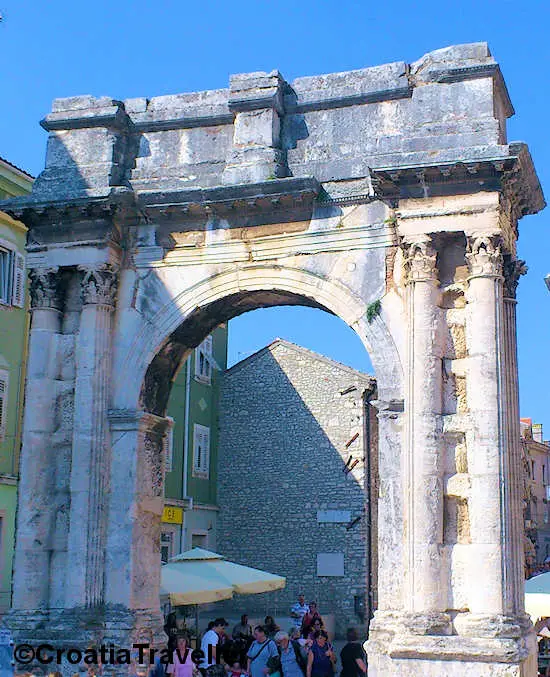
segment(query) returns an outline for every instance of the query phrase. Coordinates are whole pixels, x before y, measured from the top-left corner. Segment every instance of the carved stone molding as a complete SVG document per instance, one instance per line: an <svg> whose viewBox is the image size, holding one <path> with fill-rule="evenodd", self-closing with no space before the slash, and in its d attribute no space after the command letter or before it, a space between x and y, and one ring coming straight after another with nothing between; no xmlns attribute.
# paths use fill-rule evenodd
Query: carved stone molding
<svg viewBox="0 0 550 677"><path fill-rule="evenodd" d="M58 267L52 267L50 268L32 268L29 273L30 279L30 283L31 305L32 309L46 309L61 310L63 300L62 298L61 275Z"/></svg>
<svg viewBox="0 0 550 677"><path fill-rule="evenodd" d="M426 281L437 281L437 253L431 241L427 240L401 244L404 250L406 279L407 283Z"/></svg>
<svg viewBox="0 0 550 677"><path fill-rule="evenodd" d="M105 305L114 308L118 281L117 269L111 265L107 264L96 268L78 267L83 274L81 285L82 300L85 305L92 304Z"/></svg>
<svg viewBox="0 0 550 677"><path fill-rule="evenodd" d="M528 269L525 261L517 259L513 260L510 255L505 255L503 262L504 286L504 292L505 298L512 299L516 298L517 287L521 276L527 273Z"/></svg>
<svg viewBox="0 0 550 677"><path fill-rule="evenodd" d="M503 258L501 252L501 238L498 236L479 236L477 237L467 237L467 245L466 260L468 265L470 278L479 277L502 277L503 269Z"/></svg>
<svg viewBox="0 0 550 677"><path fill-rule="evenodd" d="M143 446L144 450L144 460L150 474L152 496L156 497L162 497L164 476L163 469L163 439L160 434L149 431L145 434Z"/></svg>

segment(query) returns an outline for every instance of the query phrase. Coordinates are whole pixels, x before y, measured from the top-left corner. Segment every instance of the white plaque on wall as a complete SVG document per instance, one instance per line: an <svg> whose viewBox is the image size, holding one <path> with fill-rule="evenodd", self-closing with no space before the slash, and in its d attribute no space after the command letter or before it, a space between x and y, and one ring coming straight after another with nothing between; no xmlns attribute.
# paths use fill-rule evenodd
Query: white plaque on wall
<svg viewBox="0 0 550 677"><path fill-rule="evenodd" d="M343 510L322 510L317 512L317 519L318 523L349 523L351 520L351 511Z"/></svg>
<svg viewBox="0 0 550 677"><path fill-rule="evenodd" d="M344 576L344 553L340 552L335 553L317 553L317 576L327 576L340 577Z"/></svg>

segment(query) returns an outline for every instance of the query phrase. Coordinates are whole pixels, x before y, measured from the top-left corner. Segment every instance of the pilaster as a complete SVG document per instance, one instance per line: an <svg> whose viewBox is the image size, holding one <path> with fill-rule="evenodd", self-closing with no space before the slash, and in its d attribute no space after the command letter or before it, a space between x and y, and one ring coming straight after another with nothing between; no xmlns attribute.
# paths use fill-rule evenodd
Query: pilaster
<svg viewBox="0 0 550 677"><path fill-rule="evenodd" d="M111 469L111 486L107 532L106 581L106 598L110 606L132 609L148 609L157 614L155 632L162 627L158 594L160 583L160 570L159 563L161 519L164 502L163 496L164 466L163 440L171 421L146 412L134 410L110 410L109 417L112 444Z"/></svg>
<svg viewBox="0 0 550 677"><path fill-rule="evenodd" d="M71 499L66 596L66 607L80 606L93 607L104 601L104 571L107 481L109 476L109 443L107 427L107 413L112 341L112 318L117 287L117 271L113 266L105 265L98 268L83 268L81 285L82 308L75 352L76 370L75 395L75 415L73 427L73 445L70 486Z"/></svg>
<svg viewBox="0 0 550 677"><path fill-rule="evenodd" d="M20 469L18 517L18 530L14 564L13 589L13 607L20 609L47 608L49 593L49 552L53 518L51 496L53 489L53 464L51 456L51 437L55 430L58 362L56 338L60 330L63 301L63 287L59 268L35 268L30 270L31 320L28 367L25 394L25 409Z"/></svg>

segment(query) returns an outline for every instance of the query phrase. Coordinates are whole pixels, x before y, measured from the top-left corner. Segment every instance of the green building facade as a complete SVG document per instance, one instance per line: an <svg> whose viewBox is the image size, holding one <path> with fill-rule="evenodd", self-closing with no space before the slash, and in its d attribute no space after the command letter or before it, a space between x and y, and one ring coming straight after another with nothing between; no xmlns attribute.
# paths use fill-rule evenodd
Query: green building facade
<svg viewBox="0 0 550 677"><path fill-rule="evenodd" d="M26 227L0 211L0 615L10 607L12 565L14 548L18 469L21 440L23 398L27 349L28 324L29 320L25 264ZM31 192L33 178L0 157L0 200Z"/></svg>
<svg viewBox="0 0 550 677"><path fill-rule="evenodd" d="M194 546L216 551L217 507L217 489L218 410L220 378L227 365L227 324L222 324L195 349L180 369L174 381L168 405L167 415L173 419L171 438L167 443L166 456L165 499L161 540L161 556L163 561Z"/></svg>

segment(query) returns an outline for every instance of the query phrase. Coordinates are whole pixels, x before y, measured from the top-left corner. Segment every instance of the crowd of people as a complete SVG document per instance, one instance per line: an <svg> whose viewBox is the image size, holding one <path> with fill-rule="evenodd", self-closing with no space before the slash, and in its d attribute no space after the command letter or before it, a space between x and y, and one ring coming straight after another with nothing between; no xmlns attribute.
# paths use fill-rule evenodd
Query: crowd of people
<svg viewBox="0 0 550 677"><path fill-rule="evenodd" d="M287 631L282 630L270 615L266 616L263 623L252 627L245 613L229 635L225 618L218 618L211 622L202 637L200 647L191 652L188 636L167 626L166 630L169 637L168 648L173 660L165 666L158 661L151 671L150 676L173 675L177 677L334 677L337 663L336 655L315 602L305 603L305 595L299 595L298 600L290 609L293 626ZM347 633L347 642L340 652L342 669L340 677L367 677L366 659L356 631L351 627Z"/></svg>

